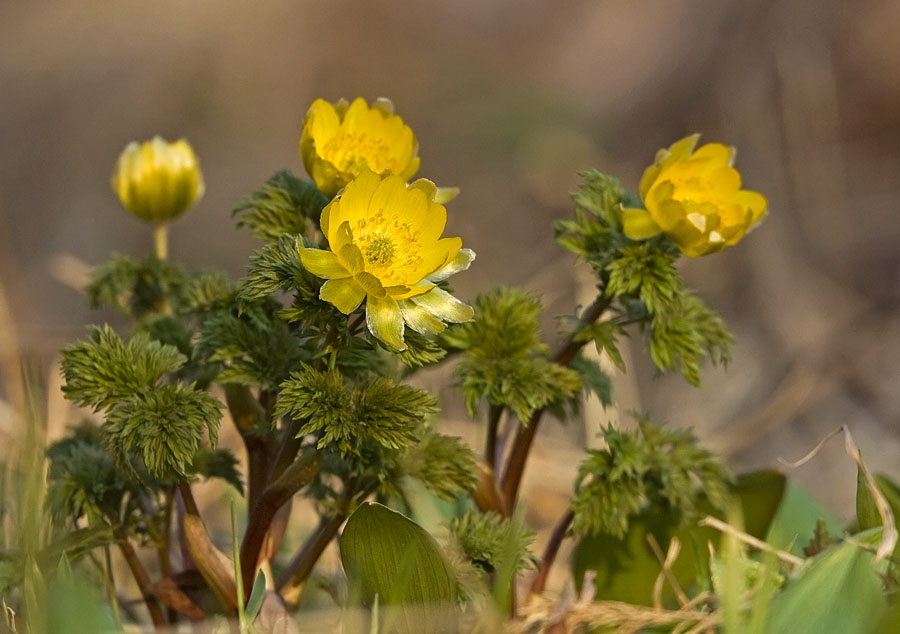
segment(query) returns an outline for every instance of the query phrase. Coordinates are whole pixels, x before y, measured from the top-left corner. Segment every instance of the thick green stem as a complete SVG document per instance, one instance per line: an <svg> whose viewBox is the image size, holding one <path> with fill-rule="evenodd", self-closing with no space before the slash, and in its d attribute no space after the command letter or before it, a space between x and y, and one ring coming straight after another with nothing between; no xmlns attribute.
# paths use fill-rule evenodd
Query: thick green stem
<svg viewBox="0 0 900 634"><path fill-rule="evenodd" d="M527 459L539 425L545 409L537 409L527 424L520 426L512 445L502 480L501 487L506 503L506 508L510 514L515 506L522 477ZM575 341L581 327L576 327L553 356L553 361L559 365L568 366L581 348L585 345L586 341ZM601 295L584 311L581 317L579 326L587 325L595 322L611 303L612 298Z"/></svg>

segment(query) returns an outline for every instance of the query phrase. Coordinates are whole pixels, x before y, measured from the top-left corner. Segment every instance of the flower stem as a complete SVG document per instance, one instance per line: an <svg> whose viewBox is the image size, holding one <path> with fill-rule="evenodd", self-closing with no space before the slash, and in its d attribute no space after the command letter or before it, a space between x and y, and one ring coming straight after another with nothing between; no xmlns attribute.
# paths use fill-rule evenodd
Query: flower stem
<svg viewBox="0 0 900 634"><path fill-rule="evenodd" d="M495 470L497 458L497 437L499 424L503 410L503 406L491 404L489 411L487 432L485 450L485 462L490 468L492 472Z"/></svg>
<svg viewBox="0 0 900 634"><path fill-rule="evenodd" d="M549 573L557 555L562 542L566 535L570 526L574 519L574 511L570 508L563 516L555 527L542 557L538 573L531 586L531 592L534 594L540 594L544 590Z"/></svg>
<svg viewBox="0 0 900 634"><path fill-rule="evenodd" d="M510 513L515 505L525 465L541 419L544 412L542 407L534 412L527 424L520 426L513 443L501 483L501 488L506 501L506 508ZM568 366L586 342L575 340L581 327L576 327L553 356L552 360L559 365ZM613 298L601 294L583 313L580 320L579 326L587 325L595 322L611 303Z"/></svg>
<svg viewBox="0 0 900 634"><path fill-rule="evenodd" d="M150 590L151 582L148 574L136 554L124 531L120 526L112 530L122 554L137 583L154 625L156 629L163 629L166 624L165 618L157 600Z"/></svg>
<svg viewBox="0 0 900 634"><path fill-rule="evenodd" d="M185 479L180 479L178 485L179 491L184 502L186 513L192 515L199 516L199 510L189 484Z"/></svg>
<svg viewBox="0 0 900 634"><path fill-rule="evenodd" d="M156 255L159 260L166 260L168 253L168 223L160 223L155 225L154 226L154 246Z"/></svg>

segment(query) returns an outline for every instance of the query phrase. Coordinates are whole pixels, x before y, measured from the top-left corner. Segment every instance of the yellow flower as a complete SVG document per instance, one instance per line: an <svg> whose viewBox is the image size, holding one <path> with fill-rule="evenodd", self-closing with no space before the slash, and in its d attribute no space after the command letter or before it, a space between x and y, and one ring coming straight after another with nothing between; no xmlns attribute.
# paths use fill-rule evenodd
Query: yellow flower
<svg viewBox="0 0 900 634"><path fill-rule="evenodd" d="M763 218L767 210L767 200L755 191L742 190L740 173L732 167L735 150L717 143L711 143L694 150L700 135L694 134L677 142L667 149L660 150L653 165L645 171L640 184L640 193L646 209L624 208L622 214L625 235L633 239L644 239L663 233L678 245L685 255L693 257L716 252L736 243Z"/></svg>
<svg viewBox="0 0 900 634"><path fill-rule="evenodd" d="M183 139L170 144L157 135L152 140L142 143L130 142L120 155L111 180L111 185L124 207L136 216L146 221L158 224L170 221L182 214L195 204L203 195L205 186L195 153L189 143Z"/></svg>
<svg viewBox="0 0 900 634"><path fill-rule="evenodd" d="M370 108L364 99L358 97L349 106L343 98L334 105L318 98L307 111L300 142L300 151L306 170L324 194L332 196L366 169L382 174L388 170L408 181L417 171L421 162L417 155L418 143L412 131L394 111L392 102L386 99L377 99Z"/></svg>
<svg viewBox="0 0 900 634"><path fill-rule="evenodd" d="M445 328L445 322L457 323L472 320L474 310L434 284L455 273L467 269L476 255L470 249L461 249L461 238L440 238L446 223L446 208L435 201L438 189L429 181L421 178L408 186L402 176L387 174L381 176L367 169L322 211L320 223L322 232L329 242L330 250L299 247L299 255L304 267L313 274L327 279L320 291L320 298L332 304L345 314L352 313L365 299L367 326L373 335L397 349L405 349L404 330L407 326L420 333L439 333Z"/></svg>

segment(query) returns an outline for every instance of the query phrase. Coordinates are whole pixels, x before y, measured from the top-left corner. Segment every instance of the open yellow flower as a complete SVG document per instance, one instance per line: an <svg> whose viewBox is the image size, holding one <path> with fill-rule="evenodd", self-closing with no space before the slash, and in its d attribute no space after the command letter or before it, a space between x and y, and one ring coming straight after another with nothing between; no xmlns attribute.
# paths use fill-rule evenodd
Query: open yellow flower
<svg viewBox="0 0 900 634"><path fill-rule="evenodd" d="M446 208L435 201L438 189L429 181L421 178L408 186L403 177L390 174L380 175L366 169L360 176L348 184L342 194L325 207L321 215L321 230L329 242L330 250L300 247L299 253L303 266L314 275L327 279L320 291L320 298L331 303L345 314L352 313L365 299L367 326L373 335L399 350L405 349L404 330L407 326L420 333L439 333L445 328L445 322L457 323L472 320L473 309L437 286L438 282L468 267L476 255L470 249L461 249L461 238L440 238L446 223Z"/></svg>
<svg viewBox="0 0 900 634"><path fill-rule="evenodd" d="M627 208L621 211L625 235L633 239L644 239L663 233L675 243L685 255L692 257L716 252L736 243L763 218L767 210L767 200L755 191L742 190L740 173L732 166L735 150L718 143L706 144L695 150L700 134L693 134L658 152L654 164L645 171L640 184L640 193L646 209Z"/></svg>
<svg viewBox="0 0 900 634"><path fill-rule="evenodd" d="M417 155L418 143L412 131L394 111L392 102L384 98L376 100L370 108L364 99L358 97L350 105L343 98L334 104L318 98L307 111L300 142L300 151L306 170L323 193L331 197L366 169L381 174L387 171L400 176L407 182L417 171L421 162Z"/></svg>
<svg viewBox="0 0 900 634"><path fill-rule="evenodd" d="M184 213L200 199L204 192L204 182L194 150L185 139L170 143L158 136L143 143L131 142L121 153L112 177L111 184L124 207L137 217L155 224L168 222Z"/></svg>

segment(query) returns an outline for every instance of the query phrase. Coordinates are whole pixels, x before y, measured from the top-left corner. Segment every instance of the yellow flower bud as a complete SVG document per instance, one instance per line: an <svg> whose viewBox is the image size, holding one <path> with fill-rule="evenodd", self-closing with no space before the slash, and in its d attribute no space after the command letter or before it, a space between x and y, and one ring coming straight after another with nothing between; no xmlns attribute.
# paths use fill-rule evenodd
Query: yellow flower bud
<svg viewBox="0 0 900 634"><path fill-rule="evenodd" d="M111 180L111 185L124 207L140 219L156 224L166 223L178 217L194 205L203 195L205 186L195 153L189 143L183 139L170 144L158 136L143 143L130 142L120 155Z"/></svg>
<svg viewBox="0 0 900 634"><path fill-rule="evenodd" d="M741 189L741 176L732 166L735 150L717 143L706 144L695 150L700 134L693 134L658 152L654 164L645 170L640 186L640 193L646 209L627 208L622 210L623 230L631 239L644 239L663 233L674 242L685 255L692 257L717 252L736 243L763 218L767 211L767 201L760 193Z"/></svg>
<svg viewBox="0 0 900 634"><path fill-rule="evenodd" d="M392 173L407 182L419 169L418 144L413 132L393 110L393 104L387 99L377 99L370 108L364 99L358 97L350 105L343 99L334 104L318 98L306 113L299 149L307 172L325 195L332 196L364 171L371 171L377 174Z"/></svg>

